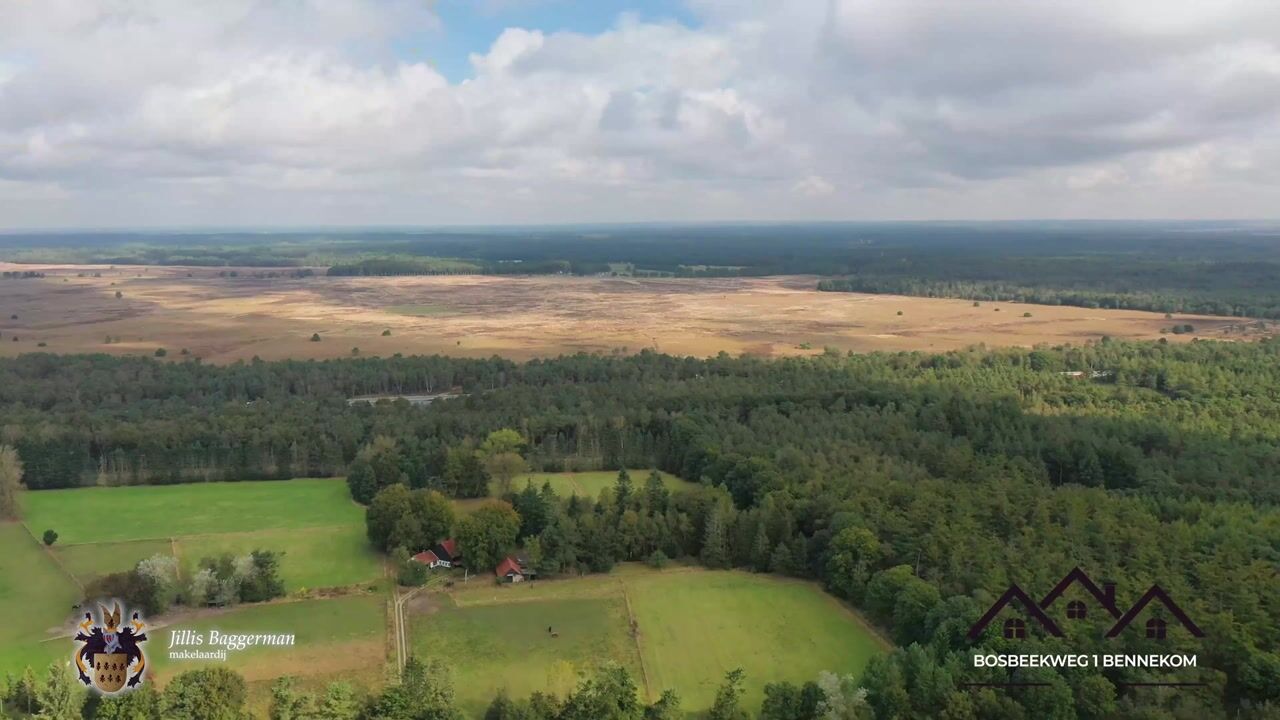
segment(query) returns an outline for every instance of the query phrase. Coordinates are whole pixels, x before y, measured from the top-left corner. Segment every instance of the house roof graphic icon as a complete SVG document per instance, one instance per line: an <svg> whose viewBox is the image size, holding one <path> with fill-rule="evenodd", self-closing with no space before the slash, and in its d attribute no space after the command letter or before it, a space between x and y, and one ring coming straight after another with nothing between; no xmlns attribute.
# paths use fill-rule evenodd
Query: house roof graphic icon
<svg viewBox="0 0 1280 720"><path fill-rule="evenodd" d="M1064 634L1054 621L1019 587L1015 584L1010 586L1004 593L970 629L968 636L971 640L978 638L994 618L1007 606L1014 600L1018 601L1028 616L1040 623L1049 634L1056 637L1060 637Z"/></svg>
<svg viewBox="0 0 1280 720"><path fill-rule="evenodd" d="M1037 622L1049 636L1064 637L1063 629L1045 612L1074 585L1078 585L1096 600L1099 606L1116 621L1106 633L1107 638L1115 638L1156 600L1194 637L1204 637L1204 633L1174 601L1168 593L1158 585L1152 585L1131 608L1122 613L1116 603L1113 585L1098 586L1081 568L1075 567L1038 603L1034 602L1029 595L1016 584L1011 585L971 627L968 633L969 640L977 640L994 619L1008 606L1016 601L1028 618Z"/></svg>
<svg viewBox="0 0 1280 720"><path fill-rule="evenodd" d="M1158 600L1173 617L1177 619L1190 634L1198 638L1205 635L1202 629L1191 620L1186 614L1159 585L1152 585L1144 595L1123 615L1107 633L1105 637L1112 638L1117 636L1154 600Z"/></svg>

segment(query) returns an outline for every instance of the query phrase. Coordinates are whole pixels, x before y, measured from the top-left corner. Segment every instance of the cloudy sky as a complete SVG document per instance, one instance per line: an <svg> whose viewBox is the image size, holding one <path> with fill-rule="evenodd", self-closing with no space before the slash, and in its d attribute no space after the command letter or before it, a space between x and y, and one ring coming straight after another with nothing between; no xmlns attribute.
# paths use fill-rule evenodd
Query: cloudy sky
<svg viewBox="0 0 1280 720"><path fill-rule="evenodd" d="M688 220L1087 218L1274 218L1280 215L1280 4L1272 0L1075 0L1071 2L860 0L364 0L0 0L0 228L274 225L409 225Z"/></svg>

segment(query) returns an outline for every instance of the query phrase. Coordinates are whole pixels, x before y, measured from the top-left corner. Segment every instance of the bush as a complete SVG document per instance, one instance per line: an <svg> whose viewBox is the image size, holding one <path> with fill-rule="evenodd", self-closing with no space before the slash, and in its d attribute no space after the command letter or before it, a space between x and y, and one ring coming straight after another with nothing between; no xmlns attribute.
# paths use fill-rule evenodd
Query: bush
<svg viewBox="0 0 1280 720"><path fill-rule="evenodd" d="M123 295L121 291L117 290L115 293L115 297L120 300L123 296Z"/></svg>
<svg viewBox="0 0 1280 720"><path fill-rule="evenodd" d="M46 546L51 546L58 540L58 533L52 529L48 529L44 531L42 538L43 542Z"/></svg>
<svg viewBox="0 0 1280 720"><path fill-rule="evenodd" d="M666 567L669 562L669 558L660 549L654 551L649 557L647 561L650 566L656 569L662 569Z"/></svg>
<svg viewBox="0 0 1280 720"><path fill-rule="evenodd" d="M392 334L390 329L384 329L381 334L384 337L391 336L391 333Z"/></svg>
<svg viewBox="0 0 1280 720"><path fill-rule="evenodd" d="M312 342L320 342L321 338L318 333L313 333L313 334L310 338L311 343Z"/></svg>
<svg viewBox="0 0 1280 720"><path fill-rule="evenodd" d="M1022 317L1027 318L1028 318L1032 317L1032 313L1028 312L1024 312L1022 316Z"/></svg>
<svg viewBox="0 0 1280 720"><path fill-rule="evenodd" d="M161 358L167 356L167 350L163 348L157 348L154 353L154 357Z"/></svg>

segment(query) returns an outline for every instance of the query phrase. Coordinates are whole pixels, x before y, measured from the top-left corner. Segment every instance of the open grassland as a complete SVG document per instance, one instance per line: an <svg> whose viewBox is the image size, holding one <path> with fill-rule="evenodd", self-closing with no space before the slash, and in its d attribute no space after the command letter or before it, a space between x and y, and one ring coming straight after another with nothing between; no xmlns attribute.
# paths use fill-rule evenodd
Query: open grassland
<svg viewBox="0 0 1280 720"><path fill-rule="evenodd" d="M58 530L60 538L54 552L66 570L83 584L100 575L130 569L140 560L156 554L177 554L185 571L191 571L202 558L228 553L241 555L260 549L284 552L280 569L288 592L318 588L344 586L375 580L381 573L380 559L365 539L363 511L351 501L344 481L333 479L308 479L284 481L92 488L27 492L21 496L24 522L34 535L49 527ZM111 523L99 522L102 517L122 519Z"/></svg>
<svg viewBox="0 0 1280 720"><path fill-rule="evenodd" d="M653 688L676 687L688 708L709 708L725 671L742 666L749 680L743 706L757 709L763 699L763 683L784 679L799 683L814 679L821 670L859 675L878 647L877 641L852 616L851 612L812 585L742 573L694 573L648 576L645 581L626 583L631 606L641 628L641 649ZM708 674L708 668L721 668L721 673Z"/></svg>
<svg viewBox="0 0 1280 720"><path fill-rule="evenodd" d="M1169 320L1159 313L1003 303L847 293L820 293L813 277L698 279L643 279L622 277L484 276L254 278L252 269L240 268L238 277L219 277L220 268L0 265L0 269L45 271L45 279L0 281L0 356L38 351L149 354L162 347L176 360L182 348L209 362L261 359L349 357L354 346L364 355L447 353L457 355L527 358L583 351L653 348L676 355L710 356L722 351L770 356L820 352L825 345L847 350L945 350L977 344L1025 346L1094 340L1103 337L1155 339L1171 324L1193 324L1197 332L1166 337L1173 343L1199 337L1237 338L1226 329L1242 319L1181 315Z"/></svg>
<svg viewBox="0 0 1280 720"><path fill-rule="evenodd" d="M472 716L479 716L496 691L504 687L516 695L547 687L562 693L572 685L571 675L611 660L632 670L643 692L652 700L668 687L680 693L685 711L707 710L726 671L742 666L749 675L744 707L759 707L765 683L778 680L807 681L824 670L858 675L882 645L849 610L810 584L745 573L680 568L658 571L626 564L610 575L499 586L482 577L448 594L434 594L415 604L410 630L416 652L440 659L455 670L460 703Z"/></svg>
<svg viewBox="0 0 1280 720"><path fill-rule="evenodd" d="M18 673L27 665L40 670L50 662L64 656L69 657L73 647L68 636L58 637L58 630L70 614L72 604L79 600L78 588L57 566L47 552L19 523L0 523L0 617L4 617L5 629L0 645L0 675L10 672Z"/></svg>
<svg viewBox="0 0 1280 720"><path fill-rule="evenodd" d="M593 499L597 498L602 489L614 487L618 476L618 471L587 471L581 472L549 473L545 472L527 473L516 477L511 485L516 492L524 489L527 483L531 482L535 489L541 489L545 483L549 483L556 494L562 497L568 497L572 495ZM668 473L659 471L665 486L672 491L686 490L695 485ZM629 468L628 472L634 488L641 489L653 470L649 469L637 470Z"/></svg>
<svg viewBox="0 0 1280 720"><path fill-rule="evenodd" d="M148 628L148 646L160 685L173 674L204 665L223 665L219 660L169 659L168 652L171 631L190 630L206 637L211 629L223 634L291 634L296 637L294 646L261 646L229 651L226 665L252 681L291 675L302 677L319 676L374 682L380 680L386 656L385 616L386 600L380 593L325 599L267 603L214 611L195 611L164 626ZM207 645L196 649L211 650Z"/></svg>
<svg viewBox="0 0 1280 720"><path fill-rule="evenodd" d="M548 482L556 494L565 498L575 495L593 500L599 497L601 490L615 486L618 475L618 471L583 471L579 472L534 472L518 475L512 480L511 488L515 493L525 489L527 483L531 482L535 489L539 490ZM659 471L665 486L671 491L686 490L697 485L669 473ZM470 498L453 500L454 508L460 513L469 514L485 503L489 498ZM629 469L628 472L637 491L642 488L653 469ZM490 497L501 497L503 492L498 481L490 483Z"/></svg>
<svg viewBox="0 0 1280 720"><path fill-rule="evenodd" d="M61 544L166 538L186 535L363 524L363 512L351 500L344 481L333 479L301 479L284 481L196 483L176 485L47 490L23 493L21 500L24 522L36 532L55 527Z"/></svg>
<svg viewBox="0 0 1280 720"><path fill-rule="evenodd" d="M225 554L244 555L258 549L270 549L286 553L280 569L287 589L292 592L308 589L347 586L376 579L381 560L368 541L362 522L350 525L182 537L177 542L183 567L188 571L194 569L201 557Z"/></svg>
<svg viewBox="0 0 1280 720"><path fill-rule="evenodd" d="M535 691L553 689L561 694L573 688L576 671L609 660L625 666L637 679L641 675L639 654L628 632L626 609L622 597L597 599L568 599L460 608L446 604L431 615L414 621L413 643L416 651L424 657L442 659L451 669L461 708L471 716L479 718L497 690L504 687L515 697L524 697ZM550 626L558 636L552 638L546 629Z"/></svg>
<svg viewBox="0 0 1280 720"><path fill-rule="evenodd" d="M82 584L87 584L96 578L113 573L131 570L142 560L158 555L173 554L174 542L169 540L142 540L100 543L85 543L73 545L55 545L52 551L64 569Z"/></svg>

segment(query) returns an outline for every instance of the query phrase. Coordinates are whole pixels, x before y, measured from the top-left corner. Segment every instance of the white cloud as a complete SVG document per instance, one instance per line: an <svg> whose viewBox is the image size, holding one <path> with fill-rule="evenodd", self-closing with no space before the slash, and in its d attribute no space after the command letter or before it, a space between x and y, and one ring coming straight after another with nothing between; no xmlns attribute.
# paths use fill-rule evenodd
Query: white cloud
<svg viewBox="0 0 1280 720"><path fill-rule="evenodd" d="M1019 0L975 0L961 4L878 0L691 0L702 24L646 23L626 15L610 30L592 36L513 27L471 58L474 77L452 84L428 65L390 51L405 34L449 32L420 0L236 0L197 4L168 0L47 0L0 4L0 221L7 225L528 222L729 218L1172 216L1273 215L1280 145L1280 4L1249 2L1026 3Z"/></svg>
<svg viewBox="0 0 1280 720"><path fill-rule="evenodd" d="M825 179L820 176L814 175L809 175L795 184L792 189L794 193L809 197L822 197L832 194L835 190L834 186Z"/></svg>

